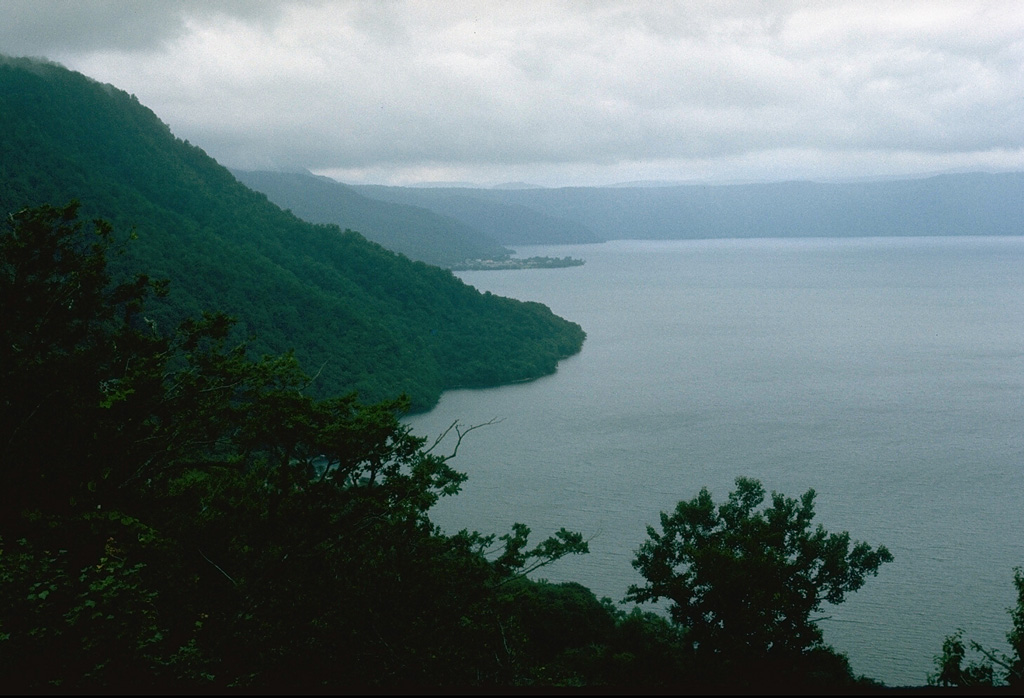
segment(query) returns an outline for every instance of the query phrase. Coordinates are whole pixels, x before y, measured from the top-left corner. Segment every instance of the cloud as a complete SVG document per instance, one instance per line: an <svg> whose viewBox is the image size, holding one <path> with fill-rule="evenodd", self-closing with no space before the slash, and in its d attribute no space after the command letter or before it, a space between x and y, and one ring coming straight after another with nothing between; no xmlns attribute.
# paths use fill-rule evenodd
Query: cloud
<svg viewBox="0 0 1024 698"><path fill-rule="evenodd" d="M227 164L246 167L298 166L365 177L410 177L433 173L519 179L546 172L578 177L673 172L683 178L711 171L837 172L851 165L942 168L944 163L1024 163L1024 6L1016 2L774 2L770 3L506 2L248 2L70 3L42 1L1 3L13 22L0 32L0 52L44 55L137 95L176 131Z"/></svg>
<svg viewBox="0 0 1024 698"><path fill-rule="evenodd" d="M172 0L159 2L111 0L0 0L4 21L0 26L0 46L5 54L49 57L57 53L102 51L110 49L126 52L149 52L186 33L188 17L198 17L208 19L230 16L244 18L250 21L274 21L280 8L276 3L261 3L244 0Z"/></svg>

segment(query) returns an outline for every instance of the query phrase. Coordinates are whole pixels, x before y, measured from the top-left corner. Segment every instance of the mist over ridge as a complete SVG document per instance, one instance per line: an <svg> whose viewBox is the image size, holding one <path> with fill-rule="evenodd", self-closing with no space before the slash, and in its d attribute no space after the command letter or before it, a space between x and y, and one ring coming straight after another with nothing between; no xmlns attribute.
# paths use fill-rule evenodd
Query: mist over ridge
<svg viewBox="0 0 1024 698"><path fill-rule="evenodd" d="M420 189L356 185L354 189L367 196L393 202L411 203L464 221L480 221L466 212L473 206L515 207L578 226L600 240L625 239L702 239L706 238L994 235L1020 235L1024 230L1024 172L978 173L945 174L918 178L839 182L792 181L736 184L666 184L655 186L578 187L521 189L449 188ZM546 234L543 239L528 243L491 232L503 244L553 244L588 241L563 234ZM490 215L500 216L496 207Z"/></svg>

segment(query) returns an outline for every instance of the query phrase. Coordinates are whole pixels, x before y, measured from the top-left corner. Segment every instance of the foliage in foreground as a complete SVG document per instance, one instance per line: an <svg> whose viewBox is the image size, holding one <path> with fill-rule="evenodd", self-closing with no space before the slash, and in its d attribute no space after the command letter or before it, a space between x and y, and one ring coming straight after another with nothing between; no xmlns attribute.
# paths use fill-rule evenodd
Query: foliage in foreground
<svg viewBox="0 0 1024 698"><path fill-rule="evenodd" d="M690 501L680 501L673 513L661 513L661 532L648 526L649 540L642 545L633 564L648 581L642 586L631 586L627 599L640 602L668 599L671 619L686 632L686 642L693 656L697 681L714 685L731 684L753 687L768 685L803 684L837 685L852 677L847 659L825 644L815 618L825 603L839 604L893 557L883 545L873 549L864 542L852 542L848 533L828 533L820 524L812 528L815 492L809 489L799 500L772 493L770 506L764 507L765 491L759 480L739 477L726 502L716 506L706 488Z"/></svg>
<svg viewBox="0 0 1024 698"><path fill-rule="evenodd" d="M1011 620L1011 629L1006 636L1012 654L1008 655L985 647L974 641L965 644L962 628L945 638L940 655L935 658L936 673L929 676L929 685L968 688L1007 686L1018 691L1024 687L1024 569L1015 567L1013 582L1018 596L1015 606L1007 610Z"/></svg>
<svg viewBox="0 0 1024 698"><path fill-rule="evenodd" d="M231 344L231 321L218 314L184 322L173 336L162 336L145 317L145 300L163 288L143 276L112 284L105 263L113 232L105 223L85 231L74 204L60 209L44 207L13 214L0 241L0 397L0 675L9 690L187 687L287 687L291 690L360 685L511 683L522 673L502 609L507 585L528 570L588 548L579 534L563 531L531 548L523 525L500 537L467 532L445 536L426 515L438 498L456 493L465 477L398 421L406 400L361 406L353 395L320 401L305 394L309 381L291 356L249 358L243 345Z"/></svg>
<svg viewBox="0 0 1024 698"><path fill-rule="evenodd" d="M663 534L653 530L634 562L649 584L629 590L633 601L672 600L671 619L635 608L628 614L581 585L532 581L526 575L563 556L588 551L580 534L563 530L531 548L529 527L517 523L506 535L440 531L428 515L438 498L455 494L466 477L449 464L467 430L456 424L451 454L411 434L399 419L405 399L364 406L352 395L323 400L307 396L309 380L291 355L253 358L232 339L232 321L216 313L183 322L173 335L162 335L146 315L146 301L166 288L143 275L114 282L105 263L115 237L105 222L86 230L74 205L23 210L9 218L0 245L0 685L10 692L126 690L163 691L277 690L290 692L415 687L579 686L631 688L836 687L854 682L847 660L825 645L811 615L825 602L838 603L891 555L812 527L813 491L796 501L773 494L771 507L759 511L765 492L756 480L740 479L728 502L716 508L706 490L662 519Z"/></svg>

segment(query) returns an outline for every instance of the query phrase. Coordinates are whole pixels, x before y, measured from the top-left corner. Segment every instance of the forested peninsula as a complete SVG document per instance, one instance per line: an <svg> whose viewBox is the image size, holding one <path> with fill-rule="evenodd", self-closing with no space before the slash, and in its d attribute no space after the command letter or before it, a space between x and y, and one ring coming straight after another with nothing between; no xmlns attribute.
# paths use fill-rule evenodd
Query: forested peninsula
<svg viewBox="0 0 1024 698"><path fill-rule="evenodd" d="M152 277L171 280L169 294L149 308L150 319L166 329L205 310L216 309L237 318L240 337L253 337L253 351L264 353L294 352L303 367L316 377L310 389L323 397L357 390L362 399L375 401L407 393L415 410L429 408L445 388L488 386L528 380L553 372L559 360L579 351L586 333L576 324L556 316L543 306L480 293L445 270L413 261L370 242L356 232L305 222L238 182L235 177L196 146L176 138L160 119L131 95L54 64L23 59L0 60L0 208L6 213L45 203L59 205L79 199L83 218L102 218L136 238L112 264L116 274L143 268Z"/></svg>

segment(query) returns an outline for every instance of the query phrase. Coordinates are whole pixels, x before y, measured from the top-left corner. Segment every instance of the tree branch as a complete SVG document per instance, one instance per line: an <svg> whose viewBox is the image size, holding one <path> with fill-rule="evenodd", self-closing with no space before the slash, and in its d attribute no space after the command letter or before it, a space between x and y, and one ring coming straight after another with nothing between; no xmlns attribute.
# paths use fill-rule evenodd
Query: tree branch
<svg viewBox="0 0 1024 698"><path fill-rule="evenodd" d="M454 430L457 436L455 446L451 453L444 456L440 456L442 460L446 462L455 458L463 440L470 432L480 428L500 423L505 420L495 417L486 422L473 425L463 430L460 426L458 420L455 421L436 438L429 448L423 451L424 454L429 454Z"/></svg>
<svg viewBox="0 0 1024 698"><path fill-rule="evenodd" d="M239 585L225 570L215 563L208 557L203 552L200 547L199 549L197 546L197 550L204 559L224 576L235 586Z"/></svg>

